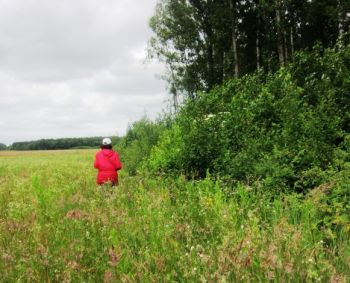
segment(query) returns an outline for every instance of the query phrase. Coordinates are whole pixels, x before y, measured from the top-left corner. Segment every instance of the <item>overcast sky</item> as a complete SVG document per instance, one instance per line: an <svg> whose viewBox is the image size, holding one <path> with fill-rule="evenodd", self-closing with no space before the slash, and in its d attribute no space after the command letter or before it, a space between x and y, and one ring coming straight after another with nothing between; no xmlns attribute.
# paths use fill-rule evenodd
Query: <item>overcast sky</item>
<svg viewBox="0 0 350 283"><path fill-rule="evenodd" d="M126 132L127 125L146 114L152 119L164 108L167 96L164 82L156 78L162 71L162 67L155 63L144 63L146 43L152 34L147 22L154 12L156 0L0 0L0 142L8 144L17 141L33 140L43 138L122 135Z"/></svg>

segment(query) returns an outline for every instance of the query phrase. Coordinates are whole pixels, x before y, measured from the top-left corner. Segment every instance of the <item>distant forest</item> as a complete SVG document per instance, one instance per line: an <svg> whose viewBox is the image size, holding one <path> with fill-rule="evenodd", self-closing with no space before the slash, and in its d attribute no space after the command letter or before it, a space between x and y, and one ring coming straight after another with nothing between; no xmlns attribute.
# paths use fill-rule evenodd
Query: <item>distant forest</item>
<svg viewBox="0 0 350 283"><path fill-rule="evenodd" d="M71 138L49 139L43 139L32 141L16 142L9 146L8 147L4 144L0 144L0 150L48 150L71 149L77 149L92 148L96 148L100 146L101 141L103 137L82 137L80 138ZM116 136L111 138L115 144L119 140L120 139Z"/></svg>

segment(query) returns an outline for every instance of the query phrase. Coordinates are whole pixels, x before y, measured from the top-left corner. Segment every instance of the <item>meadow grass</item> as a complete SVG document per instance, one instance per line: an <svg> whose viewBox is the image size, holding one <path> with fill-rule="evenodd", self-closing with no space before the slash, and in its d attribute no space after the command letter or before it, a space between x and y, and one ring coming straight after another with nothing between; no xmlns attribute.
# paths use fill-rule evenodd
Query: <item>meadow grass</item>
<svg viewBox="0 0 350 283"><path fill-rule="evenodd" d="M108 187L96 187L95 182L96 173L92 167L95 150L70 151L16 152L0 153L0 275L3 282L210 282L350 282L350 240L348 228L323 226L325 206L321 190L307 196L292 194L273 197L257 186L252 188L241 185L229 189L230 193L210 178L200 181L188 181L181 177L177 179L154 178L145 176L129 177L121 173L119 187L114 190Z"/></svg>

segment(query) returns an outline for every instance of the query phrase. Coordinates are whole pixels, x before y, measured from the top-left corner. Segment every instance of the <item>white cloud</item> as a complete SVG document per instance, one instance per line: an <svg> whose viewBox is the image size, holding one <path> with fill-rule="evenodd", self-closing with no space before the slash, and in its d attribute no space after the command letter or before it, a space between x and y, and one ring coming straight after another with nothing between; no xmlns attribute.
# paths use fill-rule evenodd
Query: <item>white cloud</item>
<svg viewBox="0 0 350 283"><path fill-rule="evenodd" d="M153 13L156 0L0 0L0 142L11 143L15 141L29 140L41 138L124 134L128 124L138 119L146 113L153 118L162 109L166 94L164 82L157 80L155 75L161 73L163 67L155 63L144 65L146 44L151 34L148 25L148 19Z"/></svg>

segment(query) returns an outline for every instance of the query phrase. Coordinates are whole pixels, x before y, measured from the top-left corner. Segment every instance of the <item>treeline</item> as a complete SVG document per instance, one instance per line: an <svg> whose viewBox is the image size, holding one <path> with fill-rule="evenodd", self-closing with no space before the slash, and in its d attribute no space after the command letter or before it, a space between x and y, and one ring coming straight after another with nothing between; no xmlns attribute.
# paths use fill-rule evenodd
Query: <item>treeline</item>
<svg viewBox="0 0 350 283"><path fill-rule="evenodd" d="M251 185L257 182L266 189L277 191L285 190L304 191L329 182L341 174L350 178L350 55L350 45L342 48L324 48L317 46L311 51L299 52L295 54L293 62L273 74L259 72L245 76L239 79L231 79L207 93L199 93L196 100L187 100L174 118L167 118L157 122L151 122L144 119L134 124L129 130L124 144L120 144L123 159L128 159L131 173L141 171L157 175L184 175L190 178L201 178L209 174L226 183L244 182ZM342 200L350 202L349 189L342 188Z"/></svg>
<svg viewBox="0 0 350 283"><path fill-rule="evenodd" d="M350 0L319 0L315 1L299 0L274 0L270 1L256 0L187 0L159 0L155 14L150 21L150 25L156 35L150 41L150 53L168 65L168 72L165 76L170 83L169 88L174 97L174 105L178 104L178 95L182 94L193 99L202 91L208 92L214 87L233 77L237 78L260 69L265 72L273 72L292 61L296 52L302 50L311 50L317 42L324 47L333 47L337 42L341 46L349 44Z"/></svg>
<svg viewBox="0 0 350 283"><path fill-rule="evenodd" d="M80 138L71 138L49 139L43 139L32 141L16 142L6 148L9 150L50 150L67 149L71 149L98 148L100 145L103 137L82 137ZM112 137L112 141L115 143L118 141L119 137Z"/></svg>
<svg viewBox="0 0 350 283"><path fill-rule="evenodd" d="M134 124L132 146L133 150L128 157L138 159L131 173L141 171L167 175L182 174L190 178L202 178L209 174L227 182L259 183L272 190L283 190L288 189L304 191L329 181L338 173L349 169L350 155L350 48L349 43L350 1L338 0L275 0L271 1L253 0L159 0L154 16L149 21L154 33L149 46L150 54L167 64L168 70L165 76L169 83L169 89L173 97L175 112L171 118L153 125L144 120ZM157 128L158 142L143 144L144 137L135 133L146 127ZM137 144L143 145L142 155L138 154ZM179 103L180 94L183 102Z"/></svg>

